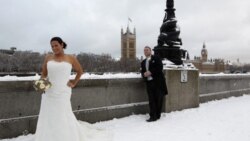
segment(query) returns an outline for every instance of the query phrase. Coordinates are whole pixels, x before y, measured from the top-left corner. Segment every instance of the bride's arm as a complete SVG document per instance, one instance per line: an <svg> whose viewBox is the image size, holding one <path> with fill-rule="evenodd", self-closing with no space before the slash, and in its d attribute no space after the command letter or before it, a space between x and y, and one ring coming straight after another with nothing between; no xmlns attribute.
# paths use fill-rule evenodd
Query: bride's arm
<svg viewBox="0 0 250 141"><path fill-rule="evenodd" d="M41 79L46 78L47 78L47 72L48 74L47 69L47 64L49 56L50 55L46 55L46 56L43 63L42 68Z"/></svg>
<svg viewBox="0 0 250 141"><path fill-rule="evenodd" d="M80 79L82 74L83 74L83 70L79 62L76 57L72 56L71 55L72 65L73 69L75 70L77 74L76 75L75 79L70 81L68 84L69 86L73 88L73 86L74 88Z"/></svg>

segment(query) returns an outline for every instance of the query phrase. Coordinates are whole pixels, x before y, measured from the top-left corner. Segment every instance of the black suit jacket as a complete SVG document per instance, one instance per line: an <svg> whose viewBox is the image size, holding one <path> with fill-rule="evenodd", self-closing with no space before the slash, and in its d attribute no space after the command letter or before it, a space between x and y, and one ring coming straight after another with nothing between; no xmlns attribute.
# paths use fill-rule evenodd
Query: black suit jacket
<svg viewBox="0 0 250 141"><path fill-rule="evenodd" d="M163 91L165 95L168 94L167 86L166 85L165 78L163 72L163 67L162 60L158 57L153 55L152 54L151 59L149 62L149 71L150 71L152 75L151 75L153 79L152 81L158 86L159 86L159 88ZM147 82L147 77L144 77L144 73L146 72L146 59L144 59L141 63L141 74L144 80Z"/></svg>

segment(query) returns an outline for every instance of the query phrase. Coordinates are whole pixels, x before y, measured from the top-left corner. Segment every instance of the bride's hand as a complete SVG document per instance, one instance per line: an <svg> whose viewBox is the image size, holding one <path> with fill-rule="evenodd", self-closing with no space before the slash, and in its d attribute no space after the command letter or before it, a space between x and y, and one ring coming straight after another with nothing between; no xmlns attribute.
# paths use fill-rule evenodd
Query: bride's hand
<svg viewBox="0 0 250 141"><path fill-rule="evenodd" d="M67 86L71 87L71 88L75 87L75 85L71 79L69 82L68 80Z"/></svg>

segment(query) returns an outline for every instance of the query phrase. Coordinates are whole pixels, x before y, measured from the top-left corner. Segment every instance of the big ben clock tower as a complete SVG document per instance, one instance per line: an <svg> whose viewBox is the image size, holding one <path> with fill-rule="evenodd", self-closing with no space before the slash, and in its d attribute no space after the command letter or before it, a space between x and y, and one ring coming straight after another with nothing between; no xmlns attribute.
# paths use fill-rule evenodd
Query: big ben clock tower
<svg viewBox="0 0 250 141"><path fill-rule="evenodd" d="M208 54L205 43L204 42L203 47L201 51L202 62L207 62L207 58Z"/></svg>

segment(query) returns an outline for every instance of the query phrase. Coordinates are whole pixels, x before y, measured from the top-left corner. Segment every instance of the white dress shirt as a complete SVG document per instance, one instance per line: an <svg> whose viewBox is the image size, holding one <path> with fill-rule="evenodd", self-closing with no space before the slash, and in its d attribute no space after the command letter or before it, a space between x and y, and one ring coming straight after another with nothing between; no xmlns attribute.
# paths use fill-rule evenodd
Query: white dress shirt
<svg viewBox="0 0 250 141"><path fill-rule="evenodd" d="M149 71L149 61L151 60L151 56L149 57L147 57L146 60L146 71ZM152 76L148 76L147 79L148 81L153 80Z"/></svg>

